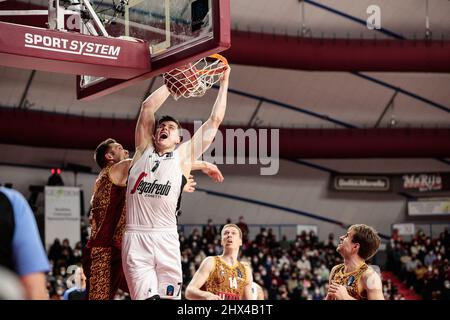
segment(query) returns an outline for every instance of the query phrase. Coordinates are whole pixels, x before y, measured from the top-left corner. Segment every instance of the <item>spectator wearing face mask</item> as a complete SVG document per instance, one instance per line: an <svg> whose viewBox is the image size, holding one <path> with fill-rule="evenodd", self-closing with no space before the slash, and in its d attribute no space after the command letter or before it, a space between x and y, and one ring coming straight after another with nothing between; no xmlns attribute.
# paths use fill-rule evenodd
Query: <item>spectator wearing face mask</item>
<svg viewBox="0 0 450 320"><path fill-rule="evenodd" d="M244 217L240 215L239 220L236 224L241 230L242 232L243 242L245 245L248 241L249 229L247 223L244 221Z"/></svg>
<svg viewBox="0 0 450 320"><path fill-rule="evenodd" d="M213 225L212 219L208 219L207 224L204 226L203 227L202 234L204 239L209 243L213 242L218 234L217 229L214 224Z"/></svg>
<svg viewBox="0 0 450 320"><path fill-rule="evenodd" d="M434 261L436 260L436 256L433 251L431 251L427 253L424 259L424 262L426 266L432 266Z"/></svg>

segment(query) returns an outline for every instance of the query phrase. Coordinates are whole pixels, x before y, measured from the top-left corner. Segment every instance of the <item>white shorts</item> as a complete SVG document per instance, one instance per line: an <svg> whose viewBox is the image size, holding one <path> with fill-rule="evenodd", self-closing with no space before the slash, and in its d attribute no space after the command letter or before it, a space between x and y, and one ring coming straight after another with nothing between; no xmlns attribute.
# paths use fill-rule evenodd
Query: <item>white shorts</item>
<svg viewBox="0 0 450 320"><path fill-rule="evenodd" d="M122 242L122 260L123 268L132 300L146 300L158 294L162 299L181 299L182 275L181 258L179 236L176 228L148 228L127 225Z"/></svg>

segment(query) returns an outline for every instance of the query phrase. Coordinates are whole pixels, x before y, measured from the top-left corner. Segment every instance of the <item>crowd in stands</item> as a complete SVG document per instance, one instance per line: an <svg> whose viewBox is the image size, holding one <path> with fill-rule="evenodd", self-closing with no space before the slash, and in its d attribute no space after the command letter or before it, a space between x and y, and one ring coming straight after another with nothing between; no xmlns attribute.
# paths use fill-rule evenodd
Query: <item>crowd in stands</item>
<svg viewBox="0 0 450 320"><path fill-rule="evenodd" d="M264 288L266 299L275 300L322 300L326 295L331 268L343 261L336 251L337 241L331 233L326 241L320 241L314 232L304 232L292 240L287 240L286 236L282 236L281 240L277 239L271 228L262 228L253 240L249 238L249 228L242 215L236 223L243 231L243 246L240 253L241 259L247 261L252 266L254 281ZM397 230L393 231L392 236L386 248L386 265L380 266L382 270L391 271L412 290L418 293L426 300L450 300L450 235L447 227L436 239L432 239L421 229L410 240L406 240L399 235ZM69 266L77 265L81 266L82 253L89 236L88 221L81 220L81 241L71 245L68 239L55 239L48 252L51 269L47 276L47 288L51 299L61 299L70 285L67 272ZM180 238L183 274L183 293L187 285L205 257L221 254L220 233L222 226L215 225L210 218L201 229L195 228L189 235L180 230ZM382 277L384 297L388 300L404 299L390 279ZM115 299L129 299L129 294L119 291ZM232 223L231 219L227 219L226 223Z"/></svg>
<svg viewBox="0 0 450 320"><path fill-rule="evenodd" d="M285 235L281 240L277 239L271 228L261 228L260 232L253 239L249 239L249 229L242 216L237 223L243 231L244 244L241 250L241 260L247 261L252 267L254 280L264 288L266 299L281 300L322 300L326 295L330 271L333 266L343 261L336 251L337 241L332 233L326 241L320 241L313 232L300 234L293 240L288 241ZM220 235L221 226L214 225L210 218L207 223L200 229L195 227L189 235L180 231L184 289L206 256L221 254ZM49 258L53 268L48 277L48 286L51 299L60 299L67 288L66 279L67 266L81 263L82 248L87 238L87 232L84 232L84 236L81 242L76 243L72 249L68 240L64 239L61 244L57 238L49 251ZM402 299L388 279L384 284L385 299ZM130 299L126 293L119 292L115 299ZM233 222L229 218L226 223Z"/></svg>
<svg viewBox="0 0 450 320"><path fill-rule="evenodd" d="M330 271L333 266L342 262L342 257L336 252L337 240L331 233L325 241L320 241L313 232L300 234L293 240L287 240L286 236L282 236L281 241L277 239L272 229L263 227L253 239L249 239L249 228L242 217L237 223L242 230L244 240L240 258L250 264L253 270L254 281L264 288L266 299L281 300L322 300L326 295ZM388 256L386 268L392 271L423 295L425 299L449 299L449 277L450 273L448 264L449 238L447 229L438 240L432 241L420 231L410 244L394 234L387 249ZM189 235L180 230L180 238L184 281L183 291L206 256L221 254L220 235L221 226L215 225L211 219L201 228L194 228ZM48 288L52 299L60 299L67 288L65 281L67 266L81 263L82 248L87 238L86 230L83 239L72 247L66 238L60 243L57 238L49 251L49 258L53 268L48 277ZM383 287L385 299L390 300L404 299L390 279L383 279ZM115 299L130 299L126 293L119 292ZM380 266L382 270L386 267Z"/></svg>
<svg viewBox="0 0 450 320"><path fill-rule="evenodd" d="M336 251L337 241L332 233L326 241L320 241L314 232L302 233L291 241L284 235L278 240L271 228L262 228L256 236L250 239L248 226L241 215L236 223L243 232L243 246L239 258L248 262L252 268L254 281L264 288L266 299L275 300L322 300L326 295L331 268L343 261ZM397 278L392 279L398 284L398 278L412 290L418 293L426 300L450 300L450 237L448 227L436 239L432 239L420 229L409 241L402 238L395 229L386 248L386 265L380 266L382 270L392 271ZM47 275L47 288L51 299L61 299L70 286L71 275L68 269L73 270L72 266L81 266L82 254L89 236L88 221L82 220L81 231L81 241L71 245L68 239L55 239L48 251L50 270ZM183 292L205 257L222 254L220 231L222 226L215 225L211 219L200 229L195 227L189 235L180 230L180 238L183 274ZM384 297L388 300L405 299L390 278L382 276ZM115 299L129 299L129 294L120 291ZM232 223L231 219L227 219L226 223Z"/></svg>
<svg viewBox="0 0 450 320"><path fill-rule="evenodd" d="M61 243L60 239L55 239L48 252L49 262L50 260L51 270L48 274L47 279L47 288L49 291L49 295L51 299L61 299L65 291L68 287L66 281L68 277L67 270L70 265L81 265L82 243L78 241L72 248L68 239L63 239Z"/></svg>
<svg viewBox="0 0 450 320"><path fill-rule="evenodd" d="M432 239L425 234L423 230L419 230L410 241L405 241L395 229L387 247L387 263L386 268L395 274L410 287L415 289L419 293L427 300L450 300L450 267L449 263L450 255L450 237L448 227L436 239Z"/></svg>

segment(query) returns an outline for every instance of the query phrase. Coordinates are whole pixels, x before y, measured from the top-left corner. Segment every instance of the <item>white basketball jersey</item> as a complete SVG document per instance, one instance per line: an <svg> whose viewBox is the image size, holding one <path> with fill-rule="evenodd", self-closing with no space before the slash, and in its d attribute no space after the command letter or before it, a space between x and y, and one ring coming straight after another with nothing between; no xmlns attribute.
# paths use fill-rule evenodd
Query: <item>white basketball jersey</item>
<svg viewBox="0 0 450 320"><path fill-rule="evenodd" d="M183 180L179 154L178 150L159 156L153 146L149 146L140 159L137 160L130 170L127 186L126 213L126 225L143 226L154 228L167 227L175 227L177 223L176 216L177 206L181 191Z"/></svg>

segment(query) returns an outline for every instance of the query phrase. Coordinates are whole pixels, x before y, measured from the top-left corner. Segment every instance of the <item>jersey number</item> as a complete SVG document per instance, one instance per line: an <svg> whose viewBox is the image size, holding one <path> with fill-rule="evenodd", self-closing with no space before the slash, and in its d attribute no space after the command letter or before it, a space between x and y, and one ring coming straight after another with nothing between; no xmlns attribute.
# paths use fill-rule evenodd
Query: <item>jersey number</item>
<svg viewBox="0 0 450 320"><path fill-rule="evenodd" d="M237 287L237 279L234 277L229 277L229 284L230 288L237 289L238 285Z"/></svg>

